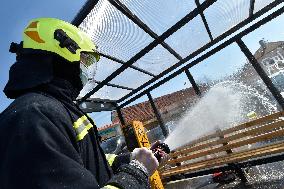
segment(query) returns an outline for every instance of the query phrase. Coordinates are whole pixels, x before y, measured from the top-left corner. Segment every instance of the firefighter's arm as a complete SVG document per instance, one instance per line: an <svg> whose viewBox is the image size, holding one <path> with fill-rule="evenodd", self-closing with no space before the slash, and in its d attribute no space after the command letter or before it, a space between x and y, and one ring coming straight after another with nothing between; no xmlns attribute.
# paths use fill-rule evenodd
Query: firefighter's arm
<svg viewBox="0 0 284 189"><path fill-rule="evenodd" d="M73 189L82 188L100 188L99 183L94 175L84 167L81 157L69 138L61 129L60 124L64 126L65 122L59 123L63 115L59 110L56 115L56 120L51 117L55 115L49 113L50 109L46 109L40 104L35 104L31 106L33 107L25 108L16 112L17 119L11 120L9 124L13 125L14 130L9 139L9 145L5 154L8 158L5 159L5 169L7 169L7 175L5 178L6 183L9 183L10 188L68 188Z"/></svg>
<svg viewBox="0 0 284 189"><path fill-rule="evenodd" d="M124 154L118 156L111 154L106 155L109 162L112 167L116 164L114 171L114 175L109 182L110 185L116 186L120 188L149 188L149 176L151 176L158 167L159 164L157 160L154 156L151 150L144 148L136 148L132 153Z"/></svg>
<svg viewBox="0 0 284 189"><path fill-rule="evenodd" d="M113 171L116 172L118 168L124 164L129 164L131 160L131 153L125 153L117 155L115 154L106 154L106 158L109 164L112 168Z"/></svg>

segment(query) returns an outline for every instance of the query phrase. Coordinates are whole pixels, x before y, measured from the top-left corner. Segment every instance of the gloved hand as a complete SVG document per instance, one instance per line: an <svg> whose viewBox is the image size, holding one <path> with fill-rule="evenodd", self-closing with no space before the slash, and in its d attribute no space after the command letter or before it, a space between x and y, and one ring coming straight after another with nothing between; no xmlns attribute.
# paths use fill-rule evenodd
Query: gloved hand
<svg viewBox="0 0 284 189"><path fill-rule="evenodd" d="M159 140L157 141L152 145L150 149L154 154L154 155L157 159L159 162L159 164L163 164L163 162L167 160L169 156L168 155L167 153L169 153L168 151L166 154L165 150L164 152L161 147L158 147L163 143Z"/></svg>
<svg viewBox="0 0 284 189"><path fill-rule="evenodd" d="M159 165L159 163L155 156L154 155L152 151L144 147L142 148L135 148L131 154L131 158L132 160L136 160L140 162L147 170L149 176L151 176L157 169Z"/></svg>

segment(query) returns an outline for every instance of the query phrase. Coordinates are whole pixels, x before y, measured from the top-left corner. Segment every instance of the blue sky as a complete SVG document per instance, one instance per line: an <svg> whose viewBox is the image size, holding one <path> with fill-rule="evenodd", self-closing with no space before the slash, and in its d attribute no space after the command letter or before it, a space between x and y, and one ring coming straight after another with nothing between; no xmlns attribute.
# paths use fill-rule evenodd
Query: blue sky
<svg viewBox="0 0 284 189"><path fill-rule="evenodd" d="M12 41L20 43L23 29L26 26L30 19L38 17L56 17L67 21L71 21L82 6L86 0L69 1L65 0L56 1L54 0L45 1L31 0L23 0L21 1L11 0L2 2L2 6L0 8L0 17L2 26L0 32L1 39L0 48L0 55L2 59L0 66L0 113L9 105L11 101L7 99L2 91L8 79L8 74L10 66L15 62L15 55L8 52L9 46ZM191 69L192 74L197 80L212 79L218 79L233 73L238 68L246 62L246 59L237 46L234 44L212 56L199 65ZM284 41L284 31L282 26L284 26L284 15L283 15L245 37L244 40L253 53L259 48L258 41L264 38L268 41ZM189 87L190 85L185 75L182 74L152 92L153 97L157 97ZM100 113L94 114L94 118L98 125L100 126L110 121L110 112ZM184 38L177 37L168 38L168 42L178 48L180 44L178 40L188 40ZM181 34L192 30L185 30L189 25L180 30ZM208 15L213 14L208 10ZM214 22L214 17L212 17L211 22ZM198 32L198 28L192 32ZM188 38L190 35L182 35ZM141 102L140 98L137 102Z"/></svg>

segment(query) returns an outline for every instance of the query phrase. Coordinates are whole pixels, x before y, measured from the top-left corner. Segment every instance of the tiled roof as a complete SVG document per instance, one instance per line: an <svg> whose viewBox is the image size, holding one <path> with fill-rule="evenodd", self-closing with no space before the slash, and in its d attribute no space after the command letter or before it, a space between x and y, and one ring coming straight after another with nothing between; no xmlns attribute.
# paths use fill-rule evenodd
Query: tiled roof
<svg viewBox="0 0 284 189"><path fill-rule="evenodd" d="M198 96L196 94L193 88L192 87L162 96L154 99L156 106L161 114L165 114L166 113L174 107L183 106L184 106L195 101ZM141 103L121 109L124 118L126 123L129 123L134 120L138 120L143 122L146 121L156 118L152 108L149 101L146 101ZM208 87L202 86L201 85L200 90L204 91ZM114 121L118 120L117 116L115 116L115 120Z"/></svg>
<svg viewBox="0 0 284 189"><path fill-rule="evenodd" d="M118 126L116 125L120 123L116 122L113 122L113 123L105 125L102 127L98 128L98 131L104 130Z"/></svg>
<svg viewBox="0 0 284 189"><path fill-rule="evenodd" d="M266 44L266 48L261 47L256 51L254 55L257 60L260 61L264 55L278 48L278 47L282 47L280 46L284 47L284 41L280 41L276 42L267 42Z"/></svg>

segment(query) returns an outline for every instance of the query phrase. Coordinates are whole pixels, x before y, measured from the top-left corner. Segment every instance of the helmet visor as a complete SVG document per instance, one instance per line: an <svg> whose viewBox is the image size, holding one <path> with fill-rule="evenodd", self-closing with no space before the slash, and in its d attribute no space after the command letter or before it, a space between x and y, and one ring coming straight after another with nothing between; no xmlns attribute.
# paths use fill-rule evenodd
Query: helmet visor
<svg viewBox="0 0 284 189"><path fill-rule="evenodd" d="M87 52L83 52L81 53L80 66L80 77L83 85L84 87L89 80L94 80L97 68L97 61L98 57L97 53Z"/></svg>
<svg viewBox="0 0 284 189"><path fill-rule="evenodd" d="M81 52L80 61L81 64L85 65L85 67L89 67L90 66L98 61L99 61L99 55L95 52Z"/></svg>

